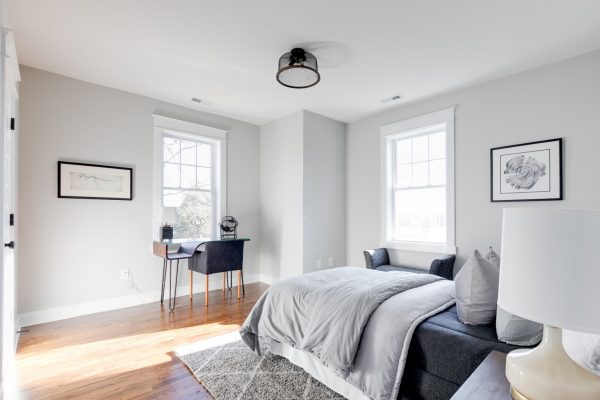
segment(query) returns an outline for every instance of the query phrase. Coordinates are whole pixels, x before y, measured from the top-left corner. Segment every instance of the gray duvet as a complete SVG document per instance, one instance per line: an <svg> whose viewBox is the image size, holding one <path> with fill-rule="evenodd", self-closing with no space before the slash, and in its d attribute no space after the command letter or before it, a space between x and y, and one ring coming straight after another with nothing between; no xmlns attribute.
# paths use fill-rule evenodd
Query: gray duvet
<svg viewBox="0 0 600 400"><path fill-rule="evenodd" d="M240 331L241 337L251 349L259 351L259 336L280 342L311 354L348 382L358 388L369 398L387 398L397 392L403 364L414 325L433 313L438 312L454 303L453 283L433 275L404 272L383 272L361 268L345 267L312 273L288 279L275 284L263 294L244 323ZM409 299L407 303L395 308L402 310L400 316L392 309L382 316L376 310L389 308L380 306L391 301L398 302L399 297ZM426 293L421 302L417 297L403 294L425 286L431 286L418 292ZM362 371L363 365L375 365L388 371ZM373 341L373 328L369 325L377 325L381 342Z"/></svg>

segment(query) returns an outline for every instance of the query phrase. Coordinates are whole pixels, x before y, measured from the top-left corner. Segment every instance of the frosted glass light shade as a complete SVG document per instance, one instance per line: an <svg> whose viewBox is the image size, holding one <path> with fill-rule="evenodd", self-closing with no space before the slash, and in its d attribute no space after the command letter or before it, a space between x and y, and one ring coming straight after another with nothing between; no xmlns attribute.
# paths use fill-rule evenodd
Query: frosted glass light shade
<svg viewBox="0 0 600 400"><path fill-rule="evenodd" d="M585 332L600 333L600 309L599 305L600 281L600 212L596 211L531 208L504 209L503 222L500 279L498 304L505 310L522 317L551 326Z"/></svg>
<svg viewBox="0 0 600 400"><path fill-rule="evenodd" d="M308 88L317 84L320 80L320 75L318 71L318 63L315 56L301 48L294 48L289 52L282 55L279 60L278 65L278 70L276 78L279 83L287 87L297 89Z"/></svg>

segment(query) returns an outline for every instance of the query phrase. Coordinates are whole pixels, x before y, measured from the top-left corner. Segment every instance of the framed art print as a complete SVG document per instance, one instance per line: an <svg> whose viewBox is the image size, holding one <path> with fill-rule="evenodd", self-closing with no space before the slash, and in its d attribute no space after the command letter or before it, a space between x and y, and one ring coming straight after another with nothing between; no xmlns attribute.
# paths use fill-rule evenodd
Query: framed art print
<svg viewBox="0 0 600 400"><path fill-rule="evenodd" d="M132 200L132 168L118 167L105 165L89 164L58 161L58 198L65 198L101 199L114 200Z"/></svg>
<svg viewBox="0 0 600 400"><path fill-rule="evenodd" d="M562 138L494 148L490 149L491 167L491 202L516 201L563 200L562 179Z"/></svg>

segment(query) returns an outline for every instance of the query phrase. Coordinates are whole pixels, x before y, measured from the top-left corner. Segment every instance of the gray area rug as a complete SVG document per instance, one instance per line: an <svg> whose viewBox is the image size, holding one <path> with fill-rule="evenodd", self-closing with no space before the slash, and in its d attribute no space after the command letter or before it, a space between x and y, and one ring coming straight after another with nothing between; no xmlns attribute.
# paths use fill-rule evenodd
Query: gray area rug
<svg viewBox="0 0 600 400"><path fill-rule="evenodd" d="M313 378L303 370L282 357L272 354L267 350L259 357L240 341L216 347L178 356L213 397L217 400L310 400L344 400L345 398L334 392Z"/></svg>

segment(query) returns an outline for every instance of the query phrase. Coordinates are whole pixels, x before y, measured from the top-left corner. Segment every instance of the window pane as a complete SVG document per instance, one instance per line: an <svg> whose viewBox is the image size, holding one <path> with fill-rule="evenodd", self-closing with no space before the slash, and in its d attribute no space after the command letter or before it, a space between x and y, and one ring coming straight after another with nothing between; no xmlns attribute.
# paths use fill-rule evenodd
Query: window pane
<svg viewBox="0 0 600 400"><path fill-rule="evenodd" d="M163 144L164 142L163 151L163 161L167 162L180 163L180 140L173 138L167 137L163 137Z"/></svg>
<svg viewBox="0 0 600 400"><path fill-rule="evenodd" d="M429 163L430 185L445 185L446 181L446 162L445 158L440 160L430 161Z"/></svg>
<svg viewBox="0 0 600 400"><path fill-rule="evenodd" d="M439 188L428 188L409 190L401 190L395 191L393 200L394 212L394 224L392 228L392 240L403 241L429 243L446 243L446 191L444 187Z"/></svg>
<svg viewBox="0 0 600 400"><path fill-rule="evenodd" d="M208 144L198 144L197 149L197 165L199 166L210 167L211 165L211 154L212 146Z"/></svg>
<svg viewBox="0 0 600 400"><path fill-rule="evenodd" d="M179 165L175 164L165 163L163 167L163 178L164 186L171 187L180 187L180 172Z"/></svg>
<svg viewBox="0 0 600 400"><path fill-rule="evenodd" d="M420 162L412 165L413 166L412 185L413 187L424 186L428 185L429 181L428 176L428 162Z"/></svg>
<svg viewBox="0 0 600 400"><path fill-rule="evenodd" d="M427 134L422 136L415 137L412 139L413 149L413 162L426 161L428 160L428 138Z"/></svg>
<svg viewBox="0 0 600 400"><path fill-rule="evenodd" d="M412 162L412 139L405 139L403 140L398 140L396 143L396 164L407 164Z"/></svg>
<svg viewBox="0 0 600 400"><path fill-rule="evenodd" d="M194 165L196 164L196 142L187 141L181 140L181 164Z"/></svg>
<svg viewBox="0 0 600 400"><path fill-rule="evenodd" d="M446 137L445 132L442 132L429 135L429 159L432 160L446 158Z"/></svg>
<svg viewBox="0 0 600 400"><path fill-rule="evenodd" d="M395 186L399 188L408 187L412 186L412 164L406 165L398 165L396 168L396 179Z"/></svg>
<svg viewBox="0 0 600 400"><path fill-rule="evenodd" d="M174 227L174 238L190 238L194 239L203 238L210 238L212 230L212 203L211 194L206 192L199 192L180 190L163 190L163 207L174 207L174 217L175 221L170 221Z"/></svg>
<svg viewBox="0 0 600 400"><path fill-rule="evenodd" d="M211 188L211 168L199 167L197 169L197 186L199 189L203 189L210 190Z"/></svg>
<svg viewBox="0 0 600 400"><path fill-rule="evenodd" d="M196 188L196 167L194 166L181 165L181 187L186 188Z"/></svg>
<svg viewBox="0 0 600 400"><path fill-rule="evenodd" d="M179 207L183 200L183 195L184 191L180 190L168 190L164 189L163 192L163 207ZM168 222L173 224L173 221L169 218ZM160 222L165 222L164 220Z"/></svg>

